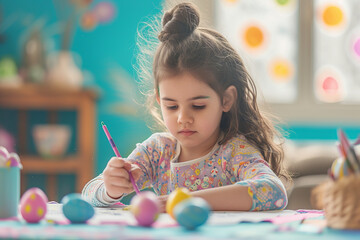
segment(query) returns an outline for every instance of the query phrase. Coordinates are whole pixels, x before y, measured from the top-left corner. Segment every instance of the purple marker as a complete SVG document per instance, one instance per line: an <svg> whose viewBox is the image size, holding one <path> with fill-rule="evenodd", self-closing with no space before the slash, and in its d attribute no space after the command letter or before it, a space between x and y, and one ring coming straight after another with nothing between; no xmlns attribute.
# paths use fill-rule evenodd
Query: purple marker
<svg viewBox="0 0 360 240"><path fill-rule="evenodd" d="M121 158L121 155L118 150L108 130L104 122L101 122L102 127L107 137L109 142L111 145L116 156ZM140 192L131 173L132 172L128 171L130 180L134 188L136 193L139 194Z"/></svg>

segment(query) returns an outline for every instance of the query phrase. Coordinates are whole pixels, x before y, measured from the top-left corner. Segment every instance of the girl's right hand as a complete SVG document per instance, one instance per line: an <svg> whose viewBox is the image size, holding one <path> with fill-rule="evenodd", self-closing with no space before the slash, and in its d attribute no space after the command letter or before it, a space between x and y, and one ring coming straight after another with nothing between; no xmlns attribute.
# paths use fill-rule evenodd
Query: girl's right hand
<svg viewBox="0 0 360 240"><path fill-rule="evenodd" d="M116 199L121 197L125 193L131 193L134 189L129 177L129 172L131 171L135 181L140 177L141 173L141 169L136 165L130 163L122 158L116 157L112 157L108 162L106 167L103 172L104 182L106 191L108 195L112 198Z"/></svg>

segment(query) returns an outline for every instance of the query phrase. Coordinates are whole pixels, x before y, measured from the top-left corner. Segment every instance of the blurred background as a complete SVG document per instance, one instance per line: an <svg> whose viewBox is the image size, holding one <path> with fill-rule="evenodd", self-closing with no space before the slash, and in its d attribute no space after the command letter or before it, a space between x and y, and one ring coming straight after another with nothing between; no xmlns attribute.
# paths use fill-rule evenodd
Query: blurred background
<svg viewBox="0 0 360 240"><path fill-rule="evenodd" d="M137 55L138 32L144 23L151 23L154 18L161 16L163 9L182 1L148 0L62 0L14 1L0 0L0 144L9 150L18 153L24 164L22 179L22 192L33 185L42 188L49 196L50 200L59 201L66 193L79 192L86 182L103 171L113 152L101 128L101 120L106 124L123 156L127 156L138 143L146 139L152 132L141 101ZM330 164L336 156L337 129L342 128L351 141L355 141L360 132L360 37L359 16L360 2L355 0L194 0L201 13L202 25L214 28L225 35L244 60L259 89L259 100L262 106L281 120L278 126L284 130L287 163L296 178L312 176L306 183L307 192L325 177ZM289 193L295 194L293 185Z"/></svg>

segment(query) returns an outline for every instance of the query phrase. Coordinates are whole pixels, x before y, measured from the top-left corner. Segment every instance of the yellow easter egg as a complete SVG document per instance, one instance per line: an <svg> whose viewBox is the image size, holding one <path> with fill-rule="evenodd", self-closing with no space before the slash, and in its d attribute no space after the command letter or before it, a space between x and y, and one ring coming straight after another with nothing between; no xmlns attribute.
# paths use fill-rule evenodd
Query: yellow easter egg
<svg viewBox="0 0 360 240"><path fill-rule="evenodd" d="M182 201L191 197L190 191L188 189L184 188L179 188L175 190L169 195L169 196L167 200L166 207L166 211L174 220L175 218L175 217L173 213L173 210L176 205Z"/></svg>

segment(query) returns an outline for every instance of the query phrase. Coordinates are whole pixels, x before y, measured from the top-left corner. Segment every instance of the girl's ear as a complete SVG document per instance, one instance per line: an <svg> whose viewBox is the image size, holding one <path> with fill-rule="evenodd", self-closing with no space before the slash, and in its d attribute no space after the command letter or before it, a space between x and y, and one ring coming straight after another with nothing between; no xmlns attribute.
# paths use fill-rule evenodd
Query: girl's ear
<svg viewBox="0 0 360 240"><path fill-rule="evenodd" d="M223 111L226 112L230 111L231 108L235 101L236 101L237 97L237 91L235 86L231 85L225 90L222 102L223 106Z"/></svg>
<svg viewBox="0 0 360 240"><path fill-rule="evenodd" d="M156 100L159 105L160 105L160 98L158 93L156 93Z"/></svg>

